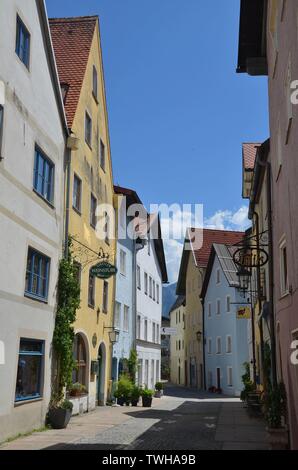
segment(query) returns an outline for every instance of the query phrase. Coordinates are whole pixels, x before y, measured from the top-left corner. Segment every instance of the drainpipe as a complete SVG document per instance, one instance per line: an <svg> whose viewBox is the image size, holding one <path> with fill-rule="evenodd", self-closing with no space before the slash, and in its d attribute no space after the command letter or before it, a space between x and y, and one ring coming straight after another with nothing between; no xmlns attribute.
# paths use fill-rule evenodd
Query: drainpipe
<svg viewBox="0 0 298 470"><path fill-rule="evenodd" d="M255 220L256 230L256 235L257 257L257 287L258 299L259 315L263 314L262 313L262 302L261 289L262 291L261 284L261 279L260 256L260 239L259 220L259 216L257 212L254 212L253 215ZM263 372L264 360L264 349L263 326L263 321L261 317L259 324L260 333L261 353L261 358L262 370Z"/></svg>
<svg viewBox="0 0 298 470"><path fill-rule="evenodd" d="M268 219L268 243L269 265L269 292L270 314L270 320L271 342L271 354L272 376L273 386L276 387L277 385L277 378L276 355L276 344L275 329L274 306L274 269L273 260L274 256L273 251L273 231L272 218L271 177L271 166L270 162L267 162L267 197Z"/></svg>
<svg viewBox="0 0 298 470"><path fill-rule="evenodd" d="M136 332L137 310L137 300L136 279L136 272L137 264L136 260L137 256L136 243L136 239L134 239L133 242L133 250L132 271L133 272L132 279L132 307L133 305L132 314L133 323L132 328L132 334L133 338L132 345L133 349L136 350Z"/></svg>
<svg viewBox="0 0 298 470"><path fill-rule="evenodd" d="M203 389L206 390L206 370L205 351L205 299L203 298L201 299L202 309L202 335L203 353Z"/></svg>
<svg viewBox="0 0 298 470"><path fill-rule="evenodd" d="M70 185L71 163L71 149L67 146L65 154L66 166L66 187L65 214L65 228L64 249L64 256L66 260L68 257L69 245L68 247L69 231L69 223L70 201Z"/></svg>
<svg viewBox="0 0 298 470"><path fill-rule="evenodd" d="M69 232L69 227L70 205L70 189L71 169L71 165L72 151L77 151L79 148L79 140L73 132L69 130L70 134L67 139L67 142L65 154L65 169L66 173L65 204L65 227L64 250L64 257L67 258L69 250L68 246Z"/></svg>

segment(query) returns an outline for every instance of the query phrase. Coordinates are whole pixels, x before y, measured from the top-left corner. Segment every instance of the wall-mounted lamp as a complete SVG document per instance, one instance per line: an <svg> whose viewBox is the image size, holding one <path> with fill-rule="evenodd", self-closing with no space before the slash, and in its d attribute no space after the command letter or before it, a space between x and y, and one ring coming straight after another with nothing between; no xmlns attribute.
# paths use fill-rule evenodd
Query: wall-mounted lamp
<svg viewBox="0 0 298 470"><path fill-rule="evenodd" d="M110 329L109 336L110 342L113 344L117 343L119 339L119 331L117 330L113 327L104 327L104 331L106 329Z"/></svg>

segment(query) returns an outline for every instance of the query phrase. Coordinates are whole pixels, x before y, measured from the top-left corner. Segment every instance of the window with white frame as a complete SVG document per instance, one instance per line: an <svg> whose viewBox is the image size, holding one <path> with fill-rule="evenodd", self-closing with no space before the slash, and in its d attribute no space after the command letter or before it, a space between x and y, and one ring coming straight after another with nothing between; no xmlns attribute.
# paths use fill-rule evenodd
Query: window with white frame
<svg viewBox="0 0 298 470"><path fill-rule="evenodd" d="M148 341L148 321L146 318L144 321L144 340L147 341Z"/></svg>
<svg viewBox="0 0 298 470"><path fill-rule="evenodd" d="M148 295L148 275L145 271L144 273L144 289L145 295Z"/></svg>
<svg viewBox="0 0 298 470"><path fill-rule="evenodd" d="M207 345L207 350L208 354L212 354L212 339L210 338L208 338Z"/></svg>
<svg viewBox="0 0 298 470"><path fill-rule="evenodd" d="M157 324L156 335L157 333L157 339L156 341L159 345L160 341L160 326L161 325Z"/></svg>
<svg viewBox="0 0 298 470"><path fill-rule="evenodd" d="M137 287L140 291L141 287L141 271L140 266L137 266Z"/></svg>
<svg viewBox="0 0 298 470"><path fill-rule="evenodd" d="M92 84L92 91L93 95L96 100L98 99L98 77L97 70L94 64L93 66Z"/></svg>
<svg viewBox="0 0 298 470"><path fill-rule="evenodd" d="M130 331L129 330L129 306L125 305L124 306L123 324L123 330L126 332Z"/></svg>
<svg viewBox="0 0 298 470"><path fill-rule="evenodd" d="M217 337L216 342L216 354L221 354L221 337Z"/></svg>
<svg viewBox="0 0 298 470"><path fill-rule="evenodd" d="M126 276L126 252L124 250L120 249L120 273L124 276Z"/></svg>
<svg viewBox="0 0 298 470"><path fill-rule="evenodd" d="M155 343L156 339L156 326L155 322L153 322L152 327L152 342Z"/></svg>
<svg viewBox="0 0 298 470"><path fill-rule="evenodd" d="M216 314L219 315L221 314L221 303L220 299L217 299L216 306L217 306L216 310Z"/></svg>
<svg viewBox="0 0 298 470"><path fill-rule="evenodd" d="M233 378L232 367L228 367L227 370L227 385L231 387L233 386Z"/></svg>
<svg viewBox="0 0 298 470"><path fill-rule="evenodd" d="M141 339L141 316L139 315L137 315L137 320L136 331L136 335L137 339Z"/></svg>
<svg viewBox="0 0 298 470"><path fill-rule="evenodd" d="M231 309L231 300L230 296L227 296L226 299L226 312L229 313L230 313Z"/></svg>
<svg viewBox="0 0 298 470"><path fill-rule="evenodd" d="M220 284L220 271L219 267L216 271L216 283L217 285Z"/></svg>
<svg viewBox="0 0 298 470"><path fill-rule="evenodd" d="M153 299L155 302L155 282L153 279Z"/></svg>
<svg viewBox="0 0 298 470"><path fill-rule="evenodd" d="M77 212L81 213L81 206L82 188L82 182L80 178L75 174L74 173L73 188L73 207Z"/></svg>
<svg viewBox="0 0 298 470"><path fill-rule="evenodd" d="M231 335L227 335L226 340L226 353L230 354L231 352L232 354L232 339Z"/></svg>
<svg viewBox="0 0 298 470"><path fill-rule="evenodd" d="M209 301L208 306L208 317L211 318L212 314L212 305Z"/></svg>
<svg viewBox="0 0 298 470"><path fill-rule="evenodd" d="M152 298L152 278L153 277L149 276L149 297Z"/></svg>
<svg viewBox="0 0 298 470"><path fill-rule="evenodd" d="M289 290L288 283L288 271L287 250L286 242L285 238L281 241L279 248L280 256L280 285L281 295L284 295L288 293L288 288Z"/></svg>
<svg viewBox="0 0 298 470"><path fill-rule="evenodd" d="M92 145L92 120L88 112L86 110L85 117L85 141L89 146L90 148Z"/></svg>
<svg viewBox="0 0 298 470"><path fill-rule="evenodd" d="M116 301L115 304L115 311L114 322L114 326L116 329L120 329L120 323L121 309L121 305L120 303Z"/></svg>
<svg viewBox="0 0 298 470"><path fill-rule="evenodd" d="M156 284L156 299L158 305L160 302L160 291L159 284Z"/></svg>

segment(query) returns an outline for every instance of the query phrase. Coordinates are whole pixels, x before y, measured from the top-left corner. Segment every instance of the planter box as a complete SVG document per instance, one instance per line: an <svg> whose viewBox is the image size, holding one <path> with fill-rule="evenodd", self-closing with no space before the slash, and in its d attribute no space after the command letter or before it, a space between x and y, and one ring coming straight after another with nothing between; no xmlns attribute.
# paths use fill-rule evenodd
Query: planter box
<svg viewBox="0 0 298 470"><path fill-rule="evenodd" d="M156 398L161 398L163 395L163 390L157 391L156 389L154 396Z"/></svg>
<svg viewBox="0 0 298 470"><path fill-rule="evenodd" d="M69 397L69 401L73 404L73 408L72 415L77 415L82 414L89 411L91 409L88 395L82 395L74 397Z"/></svg>

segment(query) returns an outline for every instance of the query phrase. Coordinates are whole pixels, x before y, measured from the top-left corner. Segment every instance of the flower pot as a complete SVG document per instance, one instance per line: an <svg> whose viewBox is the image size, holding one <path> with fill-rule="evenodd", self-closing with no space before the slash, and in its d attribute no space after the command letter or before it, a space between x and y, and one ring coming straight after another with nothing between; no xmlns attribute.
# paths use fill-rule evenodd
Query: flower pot
<svg viewBox="0 0 298 470"><path fill-rule="evenodd" d="M137 407L138 406L139 398L137 399L132 399L131 402L132 407Z"/></svg>
<svg viewBox="0 0 298 470"><path fill-rule="evenodd" d="M152 397L147 397L143 396L142 399L142 406L145 407L151 407L152 403Z"/></svg>
<svg viewBox="0 0 298 470"><path fill-rule="evenodd" d="M70 420L72 413L72 411L68 409L58 408L53 408L49 410L48 417L50 425L55 429L62 429L66 428Z"/></svg>
<svg viewBox="0 0 298 470"><path fill-rule="evenodd" d="M154 396L156 398L161 398L163 395L163 391L161 390L156 390Z"/></svg>
<svg viewBox="0 0 298 470"><path fill-rule="evenodd" d="M281 428L266 428L268 435L268 439L270 447L270 450L286 450L288 447L288 430L285 426Z"/></svg>
<svg viewBox="0 0 298 470"><path fill-rule="evenodd" d="M125 404L126 406L130 406L131 401L129 400L125 400Z"/></svg>
<svg viewBox="0 0 298 470"><path fill-rule="evenodd" d="M125 401L124 397L121 397L117 398L117 404L121 406L124 406L125 402Z"/></svg>

